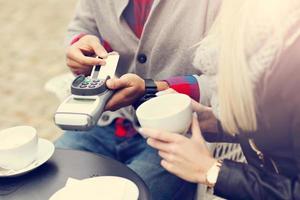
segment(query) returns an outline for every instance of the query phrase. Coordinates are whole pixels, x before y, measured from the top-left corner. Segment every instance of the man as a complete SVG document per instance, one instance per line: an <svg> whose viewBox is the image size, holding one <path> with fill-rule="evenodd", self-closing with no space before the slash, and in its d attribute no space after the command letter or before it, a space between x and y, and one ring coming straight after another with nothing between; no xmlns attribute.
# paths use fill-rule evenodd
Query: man
<svg viewBox="0 0 300 200"><path fill-rule="evenodd" d="M67 64L74 74L89 74L92 66L96 64L105 65L105 60L89 56L95 54L103 58L107 57L107 52L114 50L120 53L120 60L117 72L120 79L114 79L108 82L108 87L117 91L113 97L106 106L107 110L116 111L103 114L98 126L89 132L66 132L56 143L56 147L85 150L105 155L121 161L140 175L148 186L154 200L185 199L193 199L196 186L166 172L160 165L160 159L156 151L148 146L145 141L134 129L130 122L134 120L133 109L129 107L117 110L122 107L128 106L147 93L151 94L170 87L180 92L188 94L195 100L199 100L200 93L191 93L194 87L199 87L197 79L193 76L181 76L186 74L201 74L192 65L193 55L197 44L205 35L214 21L220 1L197 0L80 0L77 7L76 14L69 27L67 38ZM151 78L161 81L144 80L138 77ZM180 76L175 78L165 79L173 76Z"/></svg>

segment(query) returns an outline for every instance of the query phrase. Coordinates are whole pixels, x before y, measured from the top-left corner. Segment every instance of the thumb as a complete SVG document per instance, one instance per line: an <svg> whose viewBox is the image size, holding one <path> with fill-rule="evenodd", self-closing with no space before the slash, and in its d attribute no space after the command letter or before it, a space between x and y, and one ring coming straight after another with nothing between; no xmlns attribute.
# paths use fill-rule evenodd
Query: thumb
<svg viewBox="0 0 300 200"><path fill-rule="evenodd" d="M191 128L192 134L192 139L199 142L203 142L204 140L204 139L201 132L200 125L199 125L197 113L194 112L193 115Z"/></svg>
<svg viewBox="0 0 300 200"><path fill-rule="evenodd" d="M123 88L128 86L128 82L125 80L121 78L110 78L112 79L108 79L106 83L107 87L112 90L115 90Z"/></svg>
<svg viewBox="0 0 300 200"><path fill-rule="evenodd" d="M207 111L211 111L211 108L207 106L205 106L198 102L194 100L192 100L192 107L193 111L198 113L199 114L200 114Z"/></svg>

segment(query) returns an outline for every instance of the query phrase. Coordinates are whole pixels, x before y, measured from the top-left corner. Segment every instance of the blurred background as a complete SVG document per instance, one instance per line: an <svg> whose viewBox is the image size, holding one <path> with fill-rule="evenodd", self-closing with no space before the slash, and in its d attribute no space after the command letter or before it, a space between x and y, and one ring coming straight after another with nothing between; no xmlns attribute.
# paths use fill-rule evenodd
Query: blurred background
<svg viewBox="0 0 300 200"><path fill-rule="evenodd" d="M18 125L30 125L35 127L41 137L53 140L58 137L61 132L55 125L53 121L53 115L60 102L53 93L48 92L44 89L45 83L55 76L68 72L68 70L65 64L64 46L63 42L67 26L73 15L77 0L30 0L14 1L0 0L0 45L0 113L0 129Z"/></svg>

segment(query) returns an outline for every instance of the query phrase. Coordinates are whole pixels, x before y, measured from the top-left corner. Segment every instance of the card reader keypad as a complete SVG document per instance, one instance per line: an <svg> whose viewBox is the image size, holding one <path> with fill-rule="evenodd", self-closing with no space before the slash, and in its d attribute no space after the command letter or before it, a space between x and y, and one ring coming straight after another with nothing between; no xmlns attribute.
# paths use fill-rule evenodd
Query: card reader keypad
<svg viewBox="0 0 300 200"><path fill-rule="evenodd" d="M88 79L86 79L78 85L79 88L86 89L90 88L92 89L97 87L101 87L101 85L105 82L97 79L96 80L90 79L86 78Z"/></svg>
<svg viewBox="0 0 300 200"><path fill-rule="evenodd" d="M109 77L106 79L93 79L89 77L85 77L84 75L79 75L73 82L71 88L71 93L75 95L88 96L98 95L104 92L109 89L106 86L106 82L107 80Z"/></svg>

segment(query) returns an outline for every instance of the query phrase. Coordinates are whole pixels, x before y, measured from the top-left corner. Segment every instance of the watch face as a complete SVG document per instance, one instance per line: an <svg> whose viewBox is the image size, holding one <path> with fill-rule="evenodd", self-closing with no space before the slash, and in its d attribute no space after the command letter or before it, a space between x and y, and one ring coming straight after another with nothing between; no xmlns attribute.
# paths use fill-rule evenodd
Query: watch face
<svg viewBox="0 0 300 200"><path fill-rule="evenodd" d="M218 176L220 169L218 166L214 166L208 171L207 176L207 181L209 184L213 184L214 185L217 181Z"/></svg>

